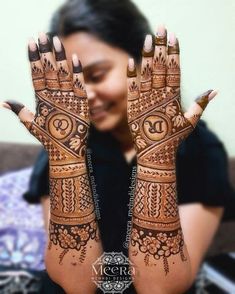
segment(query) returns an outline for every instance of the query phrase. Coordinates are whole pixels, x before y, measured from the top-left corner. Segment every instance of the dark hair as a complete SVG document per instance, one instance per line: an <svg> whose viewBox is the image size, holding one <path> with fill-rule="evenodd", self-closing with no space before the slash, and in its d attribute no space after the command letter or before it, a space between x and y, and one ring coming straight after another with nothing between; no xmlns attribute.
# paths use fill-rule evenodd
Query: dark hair
<svg viewBox="0 0 235 294"><path fill-rule="evenodd" d="M140 60L143 43L146 34L151 33L150 27L148 22L133 2L129 0L67 0L55 13L51 22L50 34L53 35L66 36L79 31L89 32L97 37L113 46L121 48L132 56L138 61Z"/></svg>

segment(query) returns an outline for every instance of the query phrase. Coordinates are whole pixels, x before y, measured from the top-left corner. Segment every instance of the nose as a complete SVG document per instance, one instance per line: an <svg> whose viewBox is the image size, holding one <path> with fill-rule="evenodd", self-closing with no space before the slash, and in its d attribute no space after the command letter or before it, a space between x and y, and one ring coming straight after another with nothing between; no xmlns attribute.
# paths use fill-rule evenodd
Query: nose
<svg viewBox="0 0 235 294"><path fill-rule="evenodd" d="M95 89L90 85L86 85L86 89L88 100L89 101L95 100L94 99L96 95L95 92Z"/></svg>

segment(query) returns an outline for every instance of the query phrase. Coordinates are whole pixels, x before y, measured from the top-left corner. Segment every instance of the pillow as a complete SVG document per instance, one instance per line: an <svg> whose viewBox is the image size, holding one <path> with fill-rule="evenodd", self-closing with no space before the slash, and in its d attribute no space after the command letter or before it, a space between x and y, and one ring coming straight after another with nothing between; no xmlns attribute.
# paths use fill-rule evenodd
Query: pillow
<svg viewBox="0 0 235 294"><path fill-rule="evenodd" d="M22 269L40 270L45 269L43 258L46 241L46 237L41 206L29 204L23 199L22 195L28 188L29 181L33 168L29 167L18 171L10 172L1 176L0 179L0 265L10 267Z"/></svg>

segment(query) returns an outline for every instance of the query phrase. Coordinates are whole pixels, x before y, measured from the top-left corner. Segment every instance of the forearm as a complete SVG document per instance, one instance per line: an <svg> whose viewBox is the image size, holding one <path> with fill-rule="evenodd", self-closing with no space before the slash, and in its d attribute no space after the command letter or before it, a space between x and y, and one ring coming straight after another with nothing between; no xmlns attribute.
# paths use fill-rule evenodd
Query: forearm
<svg viewBox="0 0 235 294"><path fill-rule="evenodd" d="M63 287L68 294L73 293L95 293L95 285L92 281L91 275L93 262L102 254L102 248L99 233L98 225L96 219L93 200L89 183L88 175L86 170L85 163L69 163L71 164L56 165L50 164L50 213L48 246L46 253L46 264L47 270L52 279Z"/></svg>
<svg viewBox="0 0 235 294"><path fill-rule="evenodd" d="M135 265L138 273L135 277L134 283L138 293L171 293L182 293L187 287L187 281L190 276L190 261L184 240L180 223L177 201L176 184L175 165L168 165L167 169L162 169L151 167L146 167L142 164L138 164L136 188L135 192L131 240L129 251L130 259Z"/></svg>

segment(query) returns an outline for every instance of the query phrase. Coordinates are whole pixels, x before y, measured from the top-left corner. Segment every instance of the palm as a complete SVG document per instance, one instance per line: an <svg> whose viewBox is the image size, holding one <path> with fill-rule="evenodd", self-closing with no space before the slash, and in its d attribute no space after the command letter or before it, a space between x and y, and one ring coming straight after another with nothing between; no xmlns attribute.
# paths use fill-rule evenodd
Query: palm
<svg viewBox="0 0 235 294"><path fill-rule="evenodd" d="M199 118L202 111L199 105L187 120L187 115L183 114L180 101L180 77L179 54L179 47L177 41L174 46L166 46L166 36L161 37L156 37L154 50L148 45L146 37L145 48L147 43L148 51L144 48L141 68L140 87L138 85L138 81L135 67L133 63L129 64L128 71L128 121L129 125L137 152L138 163L162 166L164 165L174 165L176 151L181 141L189 135Z"/></svg>
<svg viewBox="0 0 235 294"><path fill-rule="evenodd" d="M65 55L56 62L51 52L42 53L41 52L41 60L34 56L30 58L32 71L32 77L35 90L36 102L36 112L34 120L25 124L30 131L44 146L47 150L51 161L65 160L69 158L84 161L86 142L89 126L87 101L83 78L81 72L75 72L72 79L65 57Z"/></svg>

